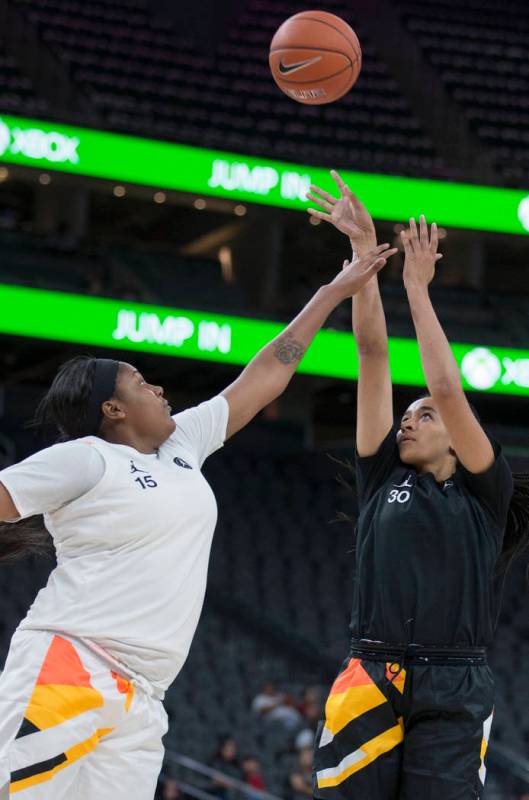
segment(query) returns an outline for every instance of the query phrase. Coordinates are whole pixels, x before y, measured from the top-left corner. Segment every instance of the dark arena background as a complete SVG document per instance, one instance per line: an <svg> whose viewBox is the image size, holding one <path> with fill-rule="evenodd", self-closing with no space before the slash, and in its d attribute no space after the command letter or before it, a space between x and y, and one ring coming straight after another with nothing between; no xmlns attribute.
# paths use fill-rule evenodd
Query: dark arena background
<svg viewBox="0 0 529 800"><path fill-rule="evenodd" d="M268 49L275 30L287 17L312 5L285 0L0 0L0 467L16 462L46 444L27 424L58 366L69 357L86 353L132 361L154 383L161 384L175 410L212 397L235 379L242 365L298 311L319 285L330 280L348 255L346 239L304 212L310 180L332 189L328 169L337 167L374 214L379 242L396 242L407 217L423 212L440 225L442 259L432 291L433 301L456 354L469 395L487 428L502 444L514 470L529 470L529 5L523 0L318 0L316 7L339 15L356 30L363 49L363 68L356 86L341 100L325 106L304 106L286 97L274 83L268 65ZM159 798L280 798L296 800L309 796L311 745L326 693L347 650L353 562L352 525L334 520L340 512L355 513L351 495L337 478L354 452L356 353L350 331L350 306L345 302L331 317L286 393L207 463L205 473L217 496L219 511L204 612L186 665L166 697L171 726L165 740L167 755L158 789ZM497 683L496 712L489 755L486 800L529 799L529 585L525 579L528 557L522 557L509 576L491 660ZM400 252L380 275L391 343L396 414L425 389L402 279ZM52 557L1 566L0 665L4 661L11 635L53 566ZM261 713L271 697L278 705L272 714Z"/></svg>

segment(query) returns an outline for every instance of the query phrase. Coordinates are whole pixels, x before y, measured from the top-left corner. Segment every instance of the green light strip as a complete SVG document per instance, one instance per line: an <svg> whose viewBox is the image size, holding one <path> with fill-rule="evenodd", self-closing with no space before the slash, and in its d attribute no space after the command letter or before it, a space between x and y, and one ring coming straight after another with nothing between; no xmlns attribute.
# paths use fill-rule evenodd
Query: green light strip
<svg viewBox="0 0 529 800"><path fill-rule="evenodd" d="M308 206L305 195L311 181L333 192L335 187L326 169L199 148L162 141L4 115L0 119L0 161L8 163L166 189L301 210ZM446 226L518 234L529 234L529 191L347 171L342 175L366 204L375 218L396 221L425 213L428 219Z"/></svg>
<svg viewBox="0 0 529 800"><path fill-rule="evenodd" d="M256 353L285 327L279 323L213 313L178 309L0 284L0 333L49 340L69 342L121 350L154 353L170 356L241 365L245 365ZM453 351L461 369L465 388L502 394L529 395L529 350L484 347L468 344L453 344ZM323 330L316 337L298 370L303 373L352 380L358 378L358 361L352 333ZM425 387L416 341L410 339L392 338L390 342L390 358L392 378L395 384Z"/></svg>

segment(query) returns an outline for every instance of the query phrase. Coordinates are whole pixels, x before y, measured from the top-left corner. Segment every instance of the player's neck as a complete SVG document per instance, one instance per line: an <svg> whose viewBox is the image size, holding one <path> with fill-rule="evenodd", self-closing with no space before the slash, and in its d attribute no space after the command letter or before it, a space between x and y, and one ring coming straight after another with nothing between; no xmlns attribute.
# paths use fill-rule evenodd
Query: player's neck
<svg viewBox="0 0 529 800"><path fill-rule="evenodd" d="M136 449L139 453L148 454L157 454L159 446L154 444L151 440L129 431L122 431L114 429L105 431L104 439L110 443L123 445Z"/></svg>
<svg viewBox="0 0 529 800"><path fill-rule="evenodd" d="M453 456L448 455L447 457L432 463L422 465L416 469L420 475L421 474L431 473L439 484L440 483L448 479L454 474L456 467Z"/></svg>

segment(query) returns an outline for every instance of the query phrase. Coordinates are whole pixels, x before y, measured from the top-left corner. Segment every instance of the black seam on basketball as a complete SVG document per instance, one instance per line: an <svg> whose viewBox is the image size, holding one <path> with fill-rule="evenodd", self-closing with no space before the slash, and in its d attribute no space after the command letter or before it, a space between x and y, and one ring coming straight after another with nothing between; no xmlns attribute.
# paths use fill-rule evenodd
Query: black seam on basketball
<svg viewBox="0 0 529 800"><path fill-rule="evenodd" d="M281 84L291 84L295 85L302 84L308 84L313 82L316 84L322 83L330 79L338 76L344 72L350 69L350 63L337 72L324 78L319 78L312 81L306 79L304 80L289 80L281 76Z"/></svg>
<svg viewBox="0 0 529 800"><path fill-rule="evenodd" d="M352 47L355 53L357 49L354 45L352 41L348 39L348 38L341 30L331 23L315 18L302 16L297 19L317 22L332 28L344 38Z"/></svg>

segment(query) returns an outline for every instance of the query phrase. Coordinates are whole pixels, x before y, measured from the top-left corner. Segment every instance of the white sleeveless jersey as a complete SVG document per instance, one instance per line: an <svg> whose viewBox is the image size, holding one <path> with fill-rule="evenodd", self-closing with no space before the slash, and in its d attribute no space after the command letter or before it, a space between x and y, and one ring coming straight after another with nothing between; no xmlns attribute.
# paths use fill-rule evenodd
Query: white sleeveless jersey
<svg viewBox="0 0 529 800"><path fill-rule="evenodd" d="M59 631L89 640L147 679L154 689L164 691L178 674L187 656L203 605L211 544L217 517L217 507L213 493L200 470L204 459L223 444L228 418L228 404L223 396L218 397L175 416L176 430L156 454L143 454L128 446L111 444L97 437L87 437L77 441L97 450L105 461L104 475L88 492L57 509L44 514L45 523L53 538L57 554L57 566L51 574L47 586L41 590L20 628ZM12 484L15 498L20 495L16 465L0 474L8 490Z"/></svg>

